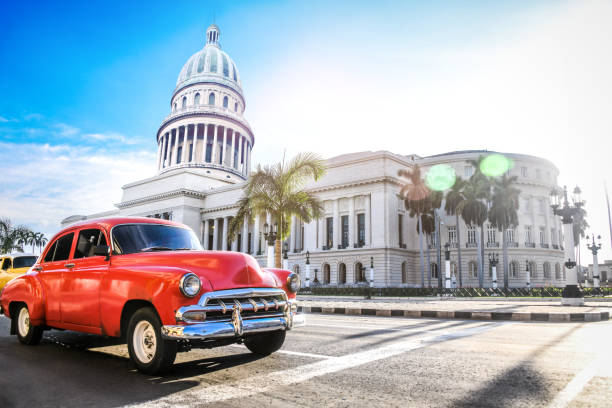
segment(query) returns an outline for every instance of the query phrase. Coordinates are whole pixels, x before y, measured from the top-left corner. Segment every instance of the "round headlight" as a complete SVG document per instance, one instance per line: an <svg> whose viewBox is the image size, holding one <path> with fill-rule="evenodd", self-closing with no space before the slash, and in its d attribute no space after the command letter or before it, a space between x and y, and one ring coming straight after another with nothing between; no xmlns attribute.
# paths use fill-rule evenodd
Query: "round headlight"
<svg viewBox="0 0 612 408"><path fill-rule="evenodd" d="M287 281L288 287L291 291L295 293L296 292L300 289L301 283L299 276L295 273L292 273L288 276Z"/></svg>
<svg viewBox="0 0 612 408"><path fill-rule="evenodd" d="M201 287L201 282L197 275L190 273L186 273L181 279L179 285L180 290L184 295L188 297L192 297L196 296L199 292Z"/></svg>

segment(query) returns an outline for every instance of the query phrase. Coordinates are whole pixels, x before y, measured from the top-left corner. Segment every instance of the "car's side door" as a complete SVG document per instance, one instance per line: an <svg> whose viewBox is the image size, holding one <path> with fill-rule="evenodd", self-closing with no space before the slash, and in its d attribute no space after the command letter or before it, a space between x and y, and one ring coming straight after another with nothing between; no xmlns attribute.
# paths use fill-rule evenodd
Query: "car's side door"
<svg viewBox="0 0 612 408"><path fill-rule="evenodd" d="M61 305L63 323L99 328L100 324L99 290L101 282L108 269L109 263L105 256L94 256L94 248L99 245L108 245L108 241L103 230L96 228L89 228L79 230L73 255L64 274L61 292L62 296Z"/></svg>
<svg viewBox="0 0 612 408"><path fill-rule="evenodd" d="M39 266L40 270L40 275L45 294L45 318L48 324L52 325L53 323L62 321L61 300L61 290L63 275L67 268L74 238L74 232L68 232L58 237L48 248Z"/></svg>

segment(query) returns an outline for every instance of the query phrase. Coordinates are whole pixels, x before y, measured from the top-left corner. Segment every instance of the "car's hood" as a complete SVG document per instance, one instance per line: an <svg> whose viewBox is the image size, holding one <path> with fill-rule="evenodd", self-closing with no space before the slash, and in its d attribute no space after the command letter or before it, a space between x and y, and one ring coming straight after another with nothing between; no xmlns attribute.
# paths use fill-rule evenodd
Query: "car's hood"
<svg viewBox="0 0 612 408"><path fill-rule="evenodd" d="M219 290L249 287L279 287L280 284L274 274L261 269L256 260L250 255L237 252L221 251L167 251L135 254L113 257L125 267L125 263L128 259L141 266L177 269L193 272L210 283L212 290Z"/></svg>

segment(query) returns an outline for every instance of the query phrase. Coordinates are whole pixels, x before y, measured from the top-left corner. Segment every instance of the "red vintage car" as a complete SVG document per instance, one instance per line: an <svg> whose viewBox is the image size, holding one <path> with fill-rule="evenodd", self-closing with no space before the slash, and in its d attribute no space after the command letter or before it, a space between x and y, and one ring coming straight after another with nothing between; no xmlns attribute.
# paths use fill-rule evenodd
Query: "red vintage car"
<svg viewBox="0 0 612 408"><path fill-rule="evenodd" d="M152 374L165 370L173 364L177 351L187 351L194 347L209 348L243 342L251 352L266 356L282 347L287 329L304 323L302 315L297 313L295 297L300 285L299 277L290 271L260 267L255 259L248 254L219 251L204 251L192 230L182 224L157 219L132 217L91 220L70 226L59 233L51 240L33 267L25 274L8 283L0 296L0 311L11 319L11 334L16 334L21 343L31 345L40 342L44 329L63 329L126 338L130 358L141 372Z"/></svg>

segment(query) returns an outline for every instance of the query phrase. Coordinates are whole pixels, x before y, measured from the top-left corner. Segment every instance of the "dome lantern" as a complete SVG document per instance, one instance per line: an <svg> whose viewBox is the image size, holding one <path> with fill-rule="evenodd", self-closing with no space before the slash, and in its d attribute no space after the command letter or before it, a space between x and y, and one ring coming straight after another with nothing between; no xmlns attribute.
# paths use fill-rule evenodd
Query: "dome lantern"
<svg viewBox="0 0 612 408"><path fill-rule="evenodd" d="M212 24L207 28L206 35L206 44L214 45L218 46L218 42L220 34L220 32L219 28L216 24Z"/></svg>

